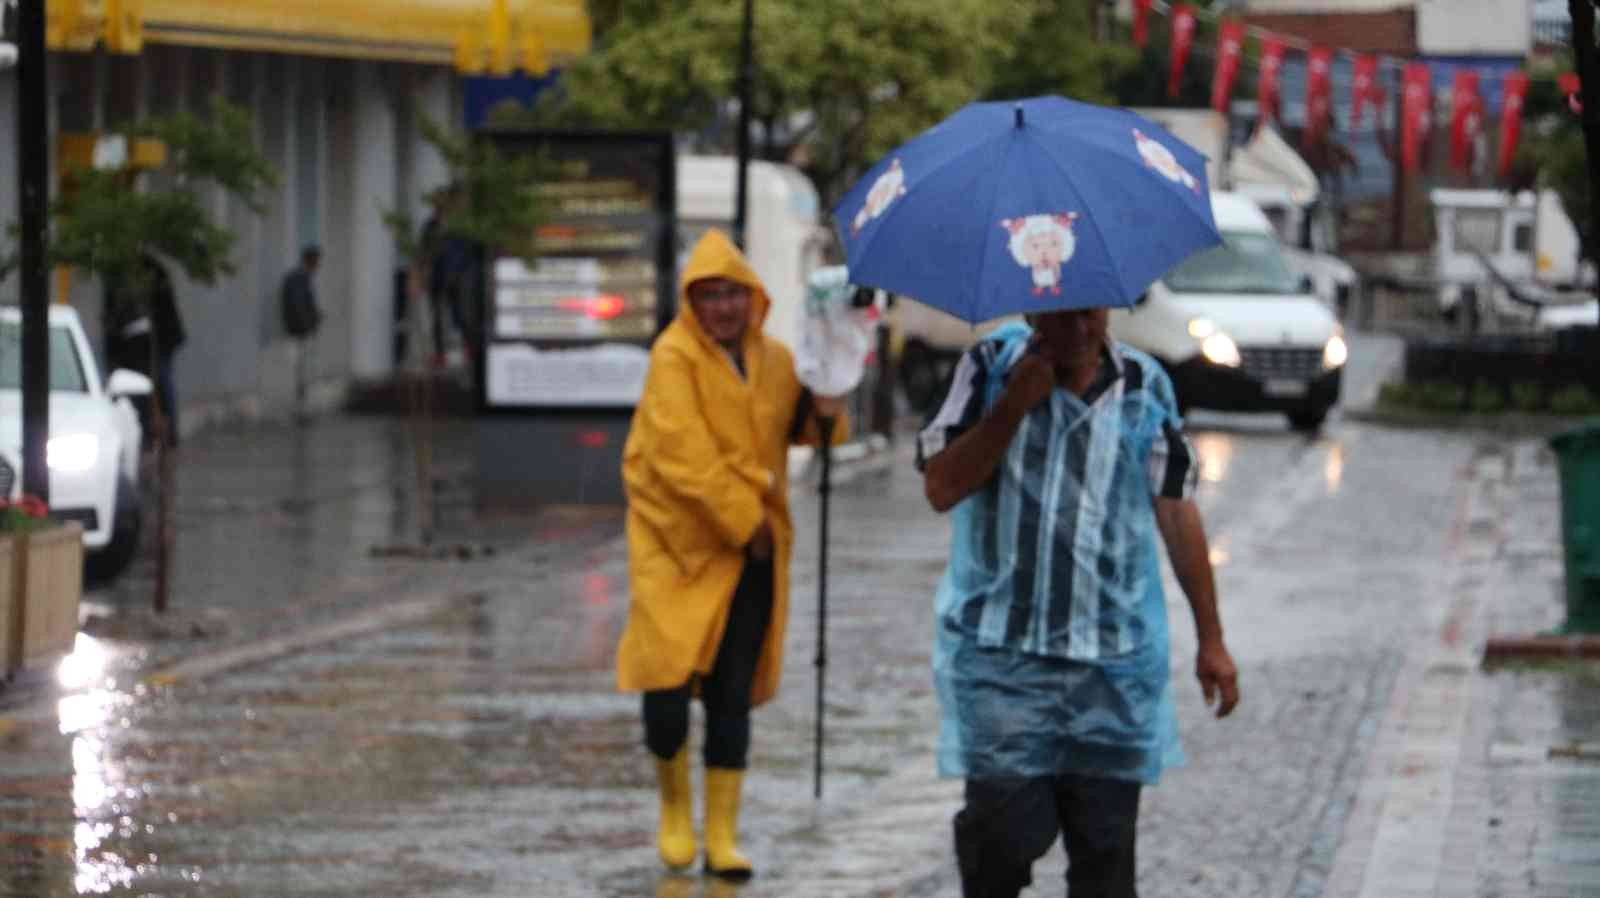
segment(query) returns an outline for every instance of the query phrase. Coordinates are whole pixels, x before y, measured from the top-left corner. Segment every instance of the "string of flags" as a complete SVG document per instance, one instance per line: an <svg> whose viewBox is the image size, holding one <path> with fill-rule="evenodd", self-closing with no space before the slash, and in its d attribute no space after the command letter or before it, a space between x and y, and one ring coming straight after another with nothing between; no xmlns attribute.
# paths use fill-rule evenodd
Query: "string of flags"
<svg viewBox="0 0 1600 898"><path fill-rule="evenodd" d="M1336 56L1350 60L1350 126L1360 127L1369 109L1380 117L1389 98L1380 78L1380 69L1398 70L1400 85L1400 158L1405 171L1416 172L1424 163L1424 148L1434 128L1434 71L1428 62L1374 53L1364 53L1307 42L1232 18L1199 12L1192 3L1161 0L1133 0L1132 40L1142 50L1148 43L1151 13L1167 15L1170 25L1168 96L1176 99L1194 46L1202 14L1217 22L1211 106L1226 115L1242 65L1246 40L1254 37L1260 44L1256 98L1262 124L1282 120L1282 73L1287 52L1292 49L1306 56L1304 145L1313 146L1326 139L1333 122L1333 63ZM1445 68L1454 72L1450 88L1450 167L1468 174L1475 164L1474 150L1486 127L1487 110L1482 93L1485 73L1470 65L1451 63ZM1502 79L1497 172L1502 179L1510 172L1520 137L1523 110L1533 77L1520 69L1508 73L1494 69L1489 76ZM1582 111L1581 83L1577 73L1567 72L1554 79L1574 113Z"/></svg>

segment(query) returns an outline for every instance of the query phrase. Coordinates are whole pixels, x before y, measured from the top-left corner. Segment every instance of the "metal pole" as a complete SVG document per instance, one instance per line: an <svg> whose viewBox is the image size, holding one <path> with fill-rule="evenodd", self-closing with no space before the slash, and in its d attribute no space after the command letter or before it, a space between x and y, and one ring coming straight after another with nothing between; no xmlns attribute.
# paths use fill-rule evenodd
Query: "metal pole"
<svg viewBox="0 0 1600 898"><path fill-rule="evenodd" d="M750 139L751 99L753 88L753 39L754 7L753 0L744 0L741 36L740 65L738 80L740 110L738 128L737 189L733 240L742 251L746 245L748 173L751 151Z"/></svg>
<svg viewBox="0 0 1600 898"><path fill-rule="evenodd" d="M49 503L49 481L46 450L49 428L49 347L48 334L49 292L46 236L49 192L47 58L45 40L45 0L22 0L18 5L18 124L20 260L20 291L22 322L21 361L22 372L23 474L22 491Z"/></svg>
<svg viewBox="0 0 1600 898"><path fill-rule="evenodd" d="M1404 122L1405 88L1403 73L1397 69L1394 89L1395 105L1393 118L1392 145L1393 184L1392 193L1391 251L1402 251L1405 235L1406 199L1407 184L1404 166Z"/></svg>
<svg viewBox="0 0 1600 898"><path fill-rule="evenodd" d="M1569 0L1569 10L1572 21L1572 41L1583 103L1581 121L1585 140L1590 196L1590 236L1585 249L1590 260L1600 267L1600 229L1595 228L1600 219L1600 180L1600 49L1596 45L1595 29L1596 11L1590 0ZM1582 265L1580 260L1578 280L1582 281Z"/></svg>
<svg viewBox="0 0 1600 898"><path fill-rule="evenodd" d="M820 516L818 631L815 665L817 671L814 761L814 797L820 799L822 795L825 675L826 663L828 557L831 483L831 445L835 422L833 418L820 418L819 422L820 444L822 463L819 491L820 499Z"/></svg>

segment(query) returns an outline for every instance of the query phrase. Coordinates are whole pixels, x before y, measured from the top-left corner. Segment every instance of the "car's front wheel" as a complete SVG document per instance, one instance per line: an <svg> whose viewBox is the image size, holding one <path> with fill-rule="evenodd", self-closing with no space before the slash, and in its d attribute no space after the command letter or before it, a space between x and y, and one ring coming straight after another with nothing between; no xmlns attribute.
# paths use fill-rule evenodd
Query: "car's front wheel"
<svg viewBox="0 0 1600 898"><path fill-rule="evenodd" d="M131 563L139 550L142 527L142 505L137 485L125 477L120 477L118 483L111 539L103 548L88 555L86 559L87 576L94 581L109 581L121 574Z"/></svg>

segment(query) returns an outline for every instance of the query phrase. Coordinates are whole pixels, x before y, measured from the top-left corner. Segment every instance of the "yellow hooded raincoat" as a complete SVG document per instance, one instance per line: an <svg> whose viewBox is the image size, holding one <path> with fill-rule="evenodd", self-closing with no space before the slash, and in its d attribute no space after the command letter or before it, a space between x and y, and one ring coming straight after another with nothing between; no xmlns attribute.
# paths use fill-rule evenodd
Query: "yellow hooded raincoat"
<svg viewBox="0 0 1600 898"><path fill-rule="evenodd" d="M628 501L626 528L629 549L631 605L618 653L618 686L621 691L649 691L674 688L711 671L745 561L744 550L764 519L771 524L775 548L772 616L752 688L752 708L774 697L781 672L789 587L789 563L794 535L787 504L787 448L801 388L790 351L760 330L771 303L752 268L724 233L712 230L696 245L681 276L678 317L655 342L645 386L624 450L622 473ZM752 291L751 319L743 341L744 378L725 351L703 331L687 298L689 283L714 276L748 285ZM809 422L802 437L813 444L818 440L814 422ZM844 440L848 426L840 421L834 441Z"/></svg>

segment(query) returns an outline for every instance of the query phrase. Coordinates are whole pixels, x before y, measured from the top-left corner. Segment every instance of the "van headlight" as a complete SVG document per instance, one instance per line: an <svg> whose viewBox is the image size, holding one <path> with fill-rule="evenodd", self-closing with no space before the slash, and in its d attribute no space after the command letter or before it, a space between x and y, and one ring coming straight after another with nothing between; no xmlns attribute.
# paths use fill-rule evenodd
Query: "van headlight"
<svg viewBox="0 0 1600 898"><path fill-rule="evenodd" d="M1214 364L1227 367L1240 367L1242 359L1237 346L1229 336L1220 331L1203 340L1201 347L1202 352L1206 359Z"/></svg>
<svg viewBox="0 0 1600 898"><path fill-rule="evenodd" d="M98 461L99 449L99 440L95 434L74 434L50 439L47 444L47 464L51 469L67 473L80 473L94 468Z"/></svg>
<svg viewBox="0 0 1600 898"><path fill-rule="evenodd" d="M1232 338L1218 328L1213 321L1204 318L1191 319L1188 325L1188 331L1191 336L1200 342L1201 353L1205 359L1213 364L1226 367L1240 367L1242 360L1239 350Z"/></svg>
<svg viewBox="0 0 1600 898"><path fill-rule="evenodd" d="M1325 346L1323 360L1323 366L1325 370L1331 371L1345 365L1349 357L1348 346L1341 333L1335 333L1328 341Z"/></svg>

